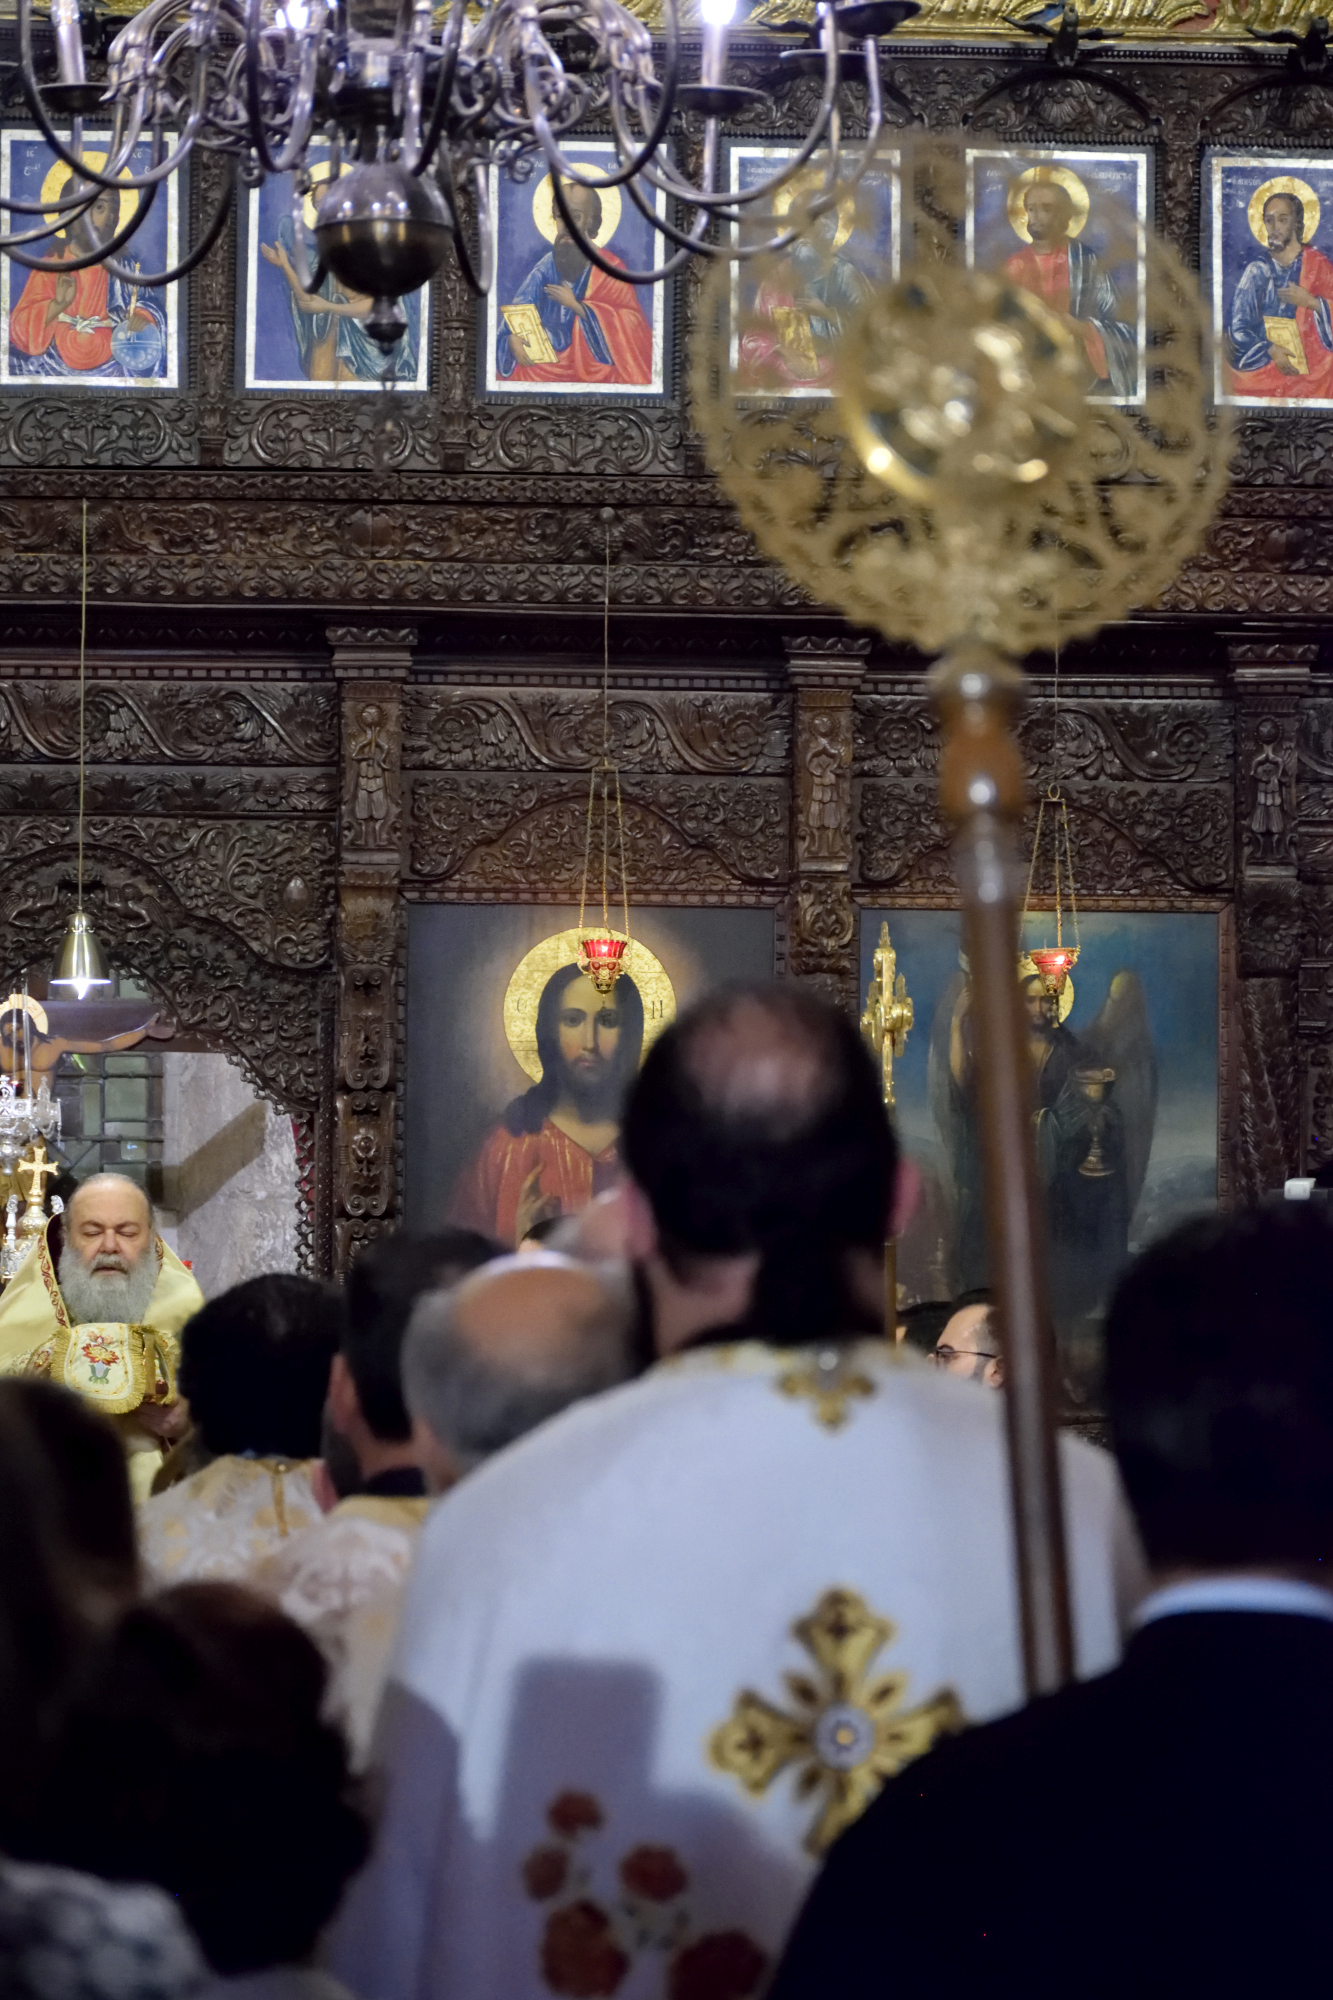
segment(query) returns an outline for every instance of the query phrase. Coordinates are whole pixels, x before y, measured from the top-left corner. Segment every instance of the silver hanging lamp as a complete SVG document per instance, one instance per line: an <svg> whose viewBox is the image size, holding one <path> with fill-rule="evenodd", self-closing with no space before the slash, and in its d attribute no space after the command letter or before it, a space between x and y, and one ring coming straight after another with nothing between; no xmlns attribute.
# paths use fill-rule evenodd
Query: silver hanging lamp
<svg viewBox="0 0 1333 2000"><path fill-rule="evenodd" d="M82 903L85 801L85 739L86 627L88 568L87 533L87 500L82 503L82 557L79 685L79 788L77 834L77 884L76 905L57 953L49 982L51 989L67 989L81 1002L93 989L108 988L113 982L103 950Z"/></svg>

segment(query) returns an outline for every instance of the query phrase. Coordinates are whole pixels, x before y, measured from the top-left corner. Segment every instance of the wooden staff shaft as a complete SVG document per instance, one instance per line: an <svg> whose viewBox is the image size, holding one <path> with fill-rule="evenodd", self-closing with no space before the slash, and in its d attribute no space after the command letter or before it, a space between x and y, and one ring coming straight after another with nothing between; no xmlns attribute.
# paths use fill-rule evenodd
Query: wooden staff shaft
<svg viewBox="0 0 1333 2000"><path fill-rule="evenodd" d="M1072 1677L1073 1663L1065 1539L1056 1432L1057 1366L1047 1302L1036 1168L1031 1126L1032 1076L1022 992L1017 979L1019 870L1017 833L1023 806L1022 768L1009 724L1023 678L997 655L976 647L953 654L935 671L934 688L947 733L940 780L943 807L955 825L955 855L970 968L976 1085L990 1257L1005 1367L1005 1396L1024 1663L1029 1693L1049 1692Z"/></svg>

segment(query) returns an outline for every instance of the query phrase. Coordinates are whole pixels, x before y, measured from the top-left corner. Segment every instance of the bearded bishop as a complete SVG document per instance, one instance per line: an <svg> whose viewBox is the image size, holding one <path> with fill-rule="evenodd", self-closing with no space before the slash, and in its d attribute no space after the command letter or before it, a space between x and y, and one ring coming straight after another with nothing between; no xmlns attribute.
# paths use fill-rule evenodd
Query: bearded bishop
<svg viewBox="0 0 1333 2000"><path fill-rule="evenodd" d="M127 1452L135 1499L146 1498L167 1446L184 1428L186 1413L177 1396L176 1377L181 1326L203 1305L203 1294L187 1268L156 1232L149 1200L136 1182L105 1172L80 1185L63 1216L55 1216L0 1299L0 1374L38 1373L85 1396L117 1424Z"/></svg>

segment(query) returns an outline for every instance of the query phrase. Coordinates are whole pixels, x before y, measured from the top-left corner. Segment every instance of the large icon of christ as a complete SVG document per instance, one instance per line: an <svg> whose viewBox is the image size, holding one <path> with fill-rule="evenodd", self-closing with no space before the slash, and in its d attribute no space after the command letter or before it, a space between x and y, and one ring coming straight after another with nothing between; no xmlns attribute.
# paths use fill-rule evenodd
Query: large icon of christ
<svg viewBox="0 0 1333 2000"><path fill-rule="evenodd" d="M675 1015L674 991L661 963L636 940L628 946L625 971L609 994L601 994L577 965L578 932L566 931L545 939L522 959L509 983L504 1002L505 1030L513 1054L534 1083L510 1101L457 1180L449 1206L449 1221L479 1230L507 1245L517 1245L537 1221L577 1213L618 1178L620 1117L625 1094L648 1046Z"/></svg>
<svg viewBox="0 0 1333 2000"><path fill-rule="evenodd" d="M571 236L553 196L549 174L539 182L533 196L533 222L552 248L536 262L509 302L501 292L500 323L496 337L496 372L501 381L538 384L653 385L653 329L635 287L595 267ZM595 244L608 262L624 269L622 261L607 247L620 222L621 200L619 188L597 189L567 181L564 186L568 206L584 237Z"/></svg>

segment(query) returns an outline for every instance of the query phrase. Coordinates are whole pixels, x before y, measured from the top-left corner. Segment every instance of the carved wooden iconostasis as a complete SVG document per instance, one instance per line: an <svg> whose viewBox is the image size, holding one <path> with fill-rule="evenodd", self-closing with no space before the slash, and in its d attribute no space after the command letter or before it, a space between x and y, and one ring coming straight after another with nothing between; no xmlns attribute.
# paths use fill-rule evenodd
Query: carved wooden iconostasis
<svg viewBox="0 0 1333 2000"><path fill-rule="evenodd" d="M0 387L0 827L5 977L49 962L72 898L77 787L80 501L88 500L88 909L118 969L147 983L193 1045L228 1053L297 1126L307 1261L331 1269L403 1215L407 908L439 903L563 906L577 896L589 765L600 755L601 609L609 559L612 752L621 768L632 901L644 907L770 912L778 969L857 1007L862 911L950 904L948 846L935 799L937 740L919 657L852 632L763 561L704 468L680 384L694 281L675 286L671 376L662 399L487 399L477 384L477 310L452 267L433 290L427 393L277 393L237 387L237 234L233 223L188 290L181 386L139 393L37 380ZM1060 661L1059 772L1070 802L1078 885L1089 909L1221 913L1219 1174L1225 1196L1250 1199L1333 1154L1333 664L1320 643L1333 588L1333 411L1241 408L1231 490L1208 541L1161 604ZM1216 8L1163 44L1120 8L1127 40L1082 47L1062 69L1043 41L991 38L999 16L981 0L934 0L917 36L884 45L889 119L976 134L976 142L1149 150L1156 222L1197 263L1207 150L1333 157L1333 78L1294 48L1246 43ZM738 35L743 77L771 93L763 115L731 136L781 142L804 129L813 86L776 75L781 38ZM1023 736L1034 789L1049 779L1055 710L1050 660L1038 661ZM1265 0L1250 13L1264 30L1305 19ZM190 185L197 220L216 192L207 160Z"/></svg>

